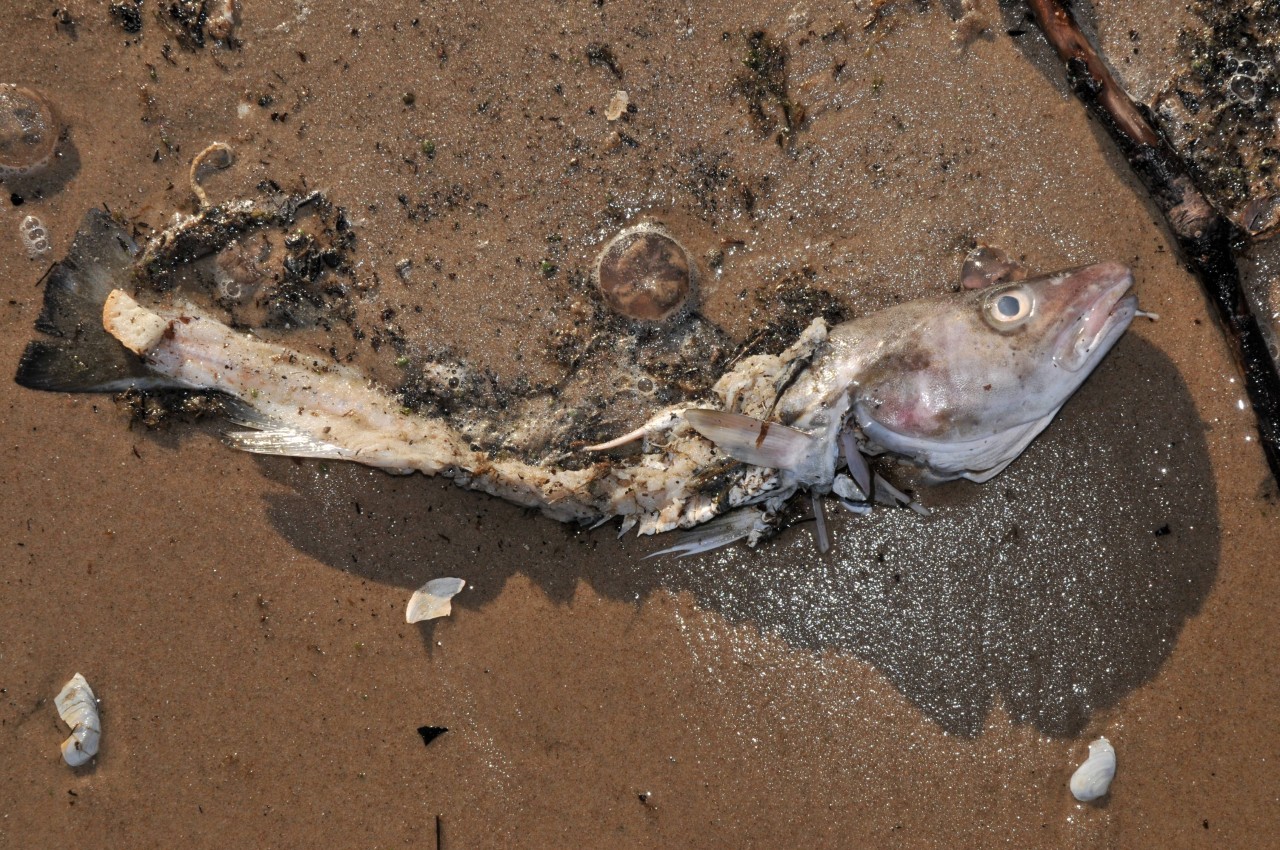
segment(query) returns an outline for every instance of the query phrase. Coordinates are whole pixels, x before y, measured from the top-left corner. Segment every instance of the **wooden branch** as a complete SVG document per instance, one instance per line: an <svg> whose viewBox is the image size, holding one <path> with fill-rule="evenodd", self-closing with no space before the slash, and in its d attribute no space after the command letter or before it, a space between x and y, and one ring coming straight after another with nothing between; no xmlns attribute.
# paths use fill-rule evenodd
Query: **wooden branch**
<svg viewBox="0 0 1280 850"><path fill-rule="evenodd" d="M1229 341L1255 414L1260 442L1273 476L1280 483L1280 376L1243 289L1232 246L1243 235L1207 201L1195 184L1181 158L1155 128L1146 110L1131 100L1079 28L1065 0L1027 0L1037 23L1065 65L1068 81L1077 96L1107 130L1165 217L1181 252L1215 309Z"/></svg>

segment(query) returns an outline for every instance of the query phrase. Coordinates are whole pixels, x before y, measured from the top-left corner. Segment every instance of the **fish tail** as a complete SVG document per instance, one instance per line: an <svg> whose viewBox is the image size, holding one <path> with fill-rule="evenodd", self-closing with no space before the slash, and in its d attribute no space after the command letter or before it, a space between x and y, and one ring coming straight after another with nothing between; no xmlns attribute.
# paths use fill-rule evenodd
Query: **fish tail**
<svg viewBox="0 0 1280 850"><path fill-rule="evenodd" d="M120 344L103 328L103 306L111 290L127 283L138 248L130 236L105 210L95 209L86 214L66 258L53 265L47 277L43 306L34 328L46 338L30 341L21 359L14 379L19 385L36 390L71 392L116 392L131 388L155 388L172 384L149 370L143 362Z"/></svg>

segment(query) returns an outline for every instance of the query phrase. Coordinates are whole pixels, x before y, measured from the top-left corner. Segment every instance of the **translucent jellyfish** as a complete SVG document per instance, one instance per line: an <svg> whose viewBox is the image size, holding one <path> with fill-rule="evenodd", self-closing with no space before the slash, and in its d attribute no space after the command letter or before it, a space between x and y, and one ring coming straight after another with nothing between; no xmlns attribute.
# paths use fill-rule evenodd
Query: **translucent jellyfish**
<svg viewBox="0 0 1280 850"><path fill-rule="evenodd" d="M40 94L32 89L11 84L0 84L0 179L33 173L47 167L54 153L60 130L56 116L49 102Z"/></svg>
<svg viewBox="0 0 1280 850"><path fill-rule="evenodd" d="M596 262L595 279L605 303L616 312L634 319L661 322L679 313L691 295L694 279L694 269L683 246L658 225L644 223L625 229L608 242Z"/></svg>

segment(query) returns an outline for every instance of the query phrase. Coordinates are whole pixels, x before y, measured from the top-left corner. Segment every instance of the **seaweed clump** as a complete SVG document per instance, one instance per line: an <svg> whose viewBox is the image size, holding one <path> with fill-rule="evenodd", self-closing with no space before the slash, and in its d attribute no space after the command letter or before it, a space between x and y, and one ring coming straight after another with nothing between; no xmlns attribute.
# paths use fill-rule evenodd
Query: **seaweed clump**
<svg viewBox="0 0 1280 850"><path fill-rule="evenodd" d="M220 416L226 411L227 396L220 393L179 389L129 389L116 395L113 399L126 410L130 417L130 426L141 426L149 430L161 429L174 422L193 423L209 417Z"/></svg>
<svg viewBox="0 0 1280 850"><path fill-rule="evenodd" d="M803 128L806 116L806 109L791 98L788 88L787 65L789 54L785 44L770 39L765 31L757 30L747 35L747 51L742 60L744 69L735 80L736 89L746 100L751 121L764 136L772 136L779 145L785 147L792 141L796 132Z"/></svg>

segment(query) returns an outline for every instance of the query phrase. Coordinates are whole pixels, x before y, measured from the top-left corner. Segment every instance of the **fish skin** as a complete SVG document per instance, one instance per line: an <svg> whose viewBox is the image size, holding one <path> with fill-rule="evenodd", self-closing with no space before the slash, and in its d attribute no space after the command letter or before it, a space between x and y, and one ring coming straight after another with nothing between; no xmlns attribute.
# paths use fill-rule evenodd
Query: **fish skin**
<svg viewBox="0 0 1280 850"><path fill-rule="evenodd" d="M570 469L476 448L447 420L408 411L392 396L348 366L326 362L232 329L194 305L147 306L117 287L107 292L94 321L147 365L144 379L136 369L108 386L115 392L123 381L219 391L237 400L230 417L249 430L227 434L230 445L252 452L349 460L399 473L420 471L533 508L556 520L590 524L616 517L642 535L696 526L746 505L760 509L704 537L708 544L672 547L685 554L722 544L736 533L754 543L791 497L801 490L825 496L847 464L839 445L870 455L891 454L921 466L932 478L984 480L1004 469L1042 430L1127 328L1136 309L1130 269L1113 262L911 302L831 327L817 318L785 352L744 358L721 377L706 400L661 410L632 435L644 440L641 452L604 456L585 468ZM93 389L82 384L59 386L56 374L39 368L50 342L30 345L16 379L37 389ZM103 273L85 260L65 273L66 285L46 295L46 312L65 307L77 273L102 293ZM82 335L55 342L66 352ZM1003 312L1016 307L1026 313L1009 320ZM119 226L98 217L97 228ZM135 252L119 238L119 252ZM777 467L759 466L777 457Z"/></svg>

